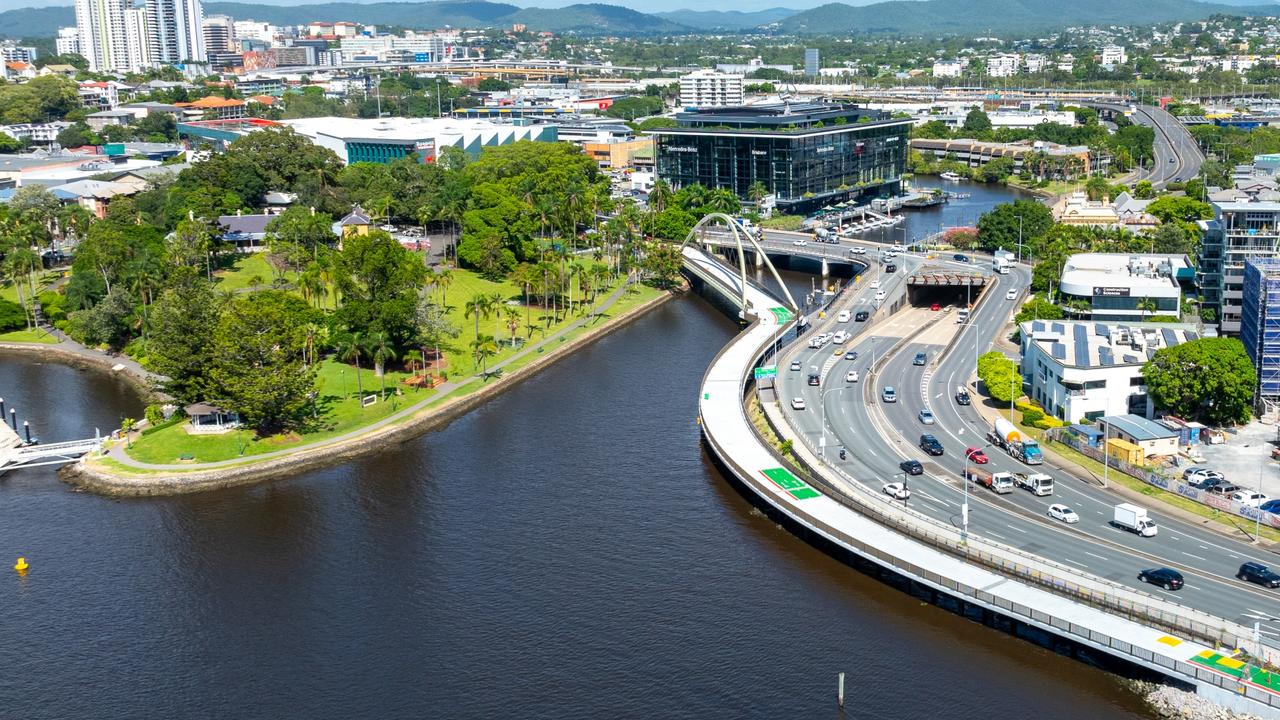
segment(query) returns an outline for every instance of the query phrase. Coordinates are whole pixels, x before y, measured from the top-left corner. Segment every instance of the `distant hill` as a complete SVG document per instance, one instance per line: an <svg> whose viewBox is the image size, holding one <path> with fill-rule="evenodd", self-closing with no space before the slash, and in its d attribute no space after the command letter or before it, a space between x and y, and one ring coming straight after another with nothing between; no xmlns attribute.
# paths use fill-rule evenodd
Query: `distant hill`
<svg viewBox="0 0 1280 720"><path fill-rule="evenodd" d="M18 38L27 37L56 37L58 27L70 26L75 24L74 8L70 6L41 7L32 7L0 12L0 37Z"/></svg>
<svg viewBox="0 0 1280 720"><path fill-rule="evenodd" d="M1278 11L1275 5L1240 6L1185 0L1075 0L1069 3L1058 0L893 0L860 7L833 2L795 14L779 22L779 31L802 34L887 33L901 34L938 33L954 34L983 33L1001 34L1037 30L1051 30L1073 25L1150 24L1169 21L1201 19L1216 13L1243 15L1273 14Z"/></svg>
<svg viewBox="0 0 1280 720"><path fill-rule="evenodd" d="M690 32L690 28L654 15L645 14L625 7L598 3L571 5L559 8L525 8L503 19L505 24L516 22L526 23L530 29L544 30L556 32L575 32L589 34L645 34Z"/></svg>
<svg viewBox="0 0 1280 720"><path fill-rule="evenodd" d="M778 7L759 11L748 12L738 11L714 11L680 10L656 13L656 15L677 24L703 31L734 31L745 30L767 25L777 22L800 12L794 9Z"/></svg>

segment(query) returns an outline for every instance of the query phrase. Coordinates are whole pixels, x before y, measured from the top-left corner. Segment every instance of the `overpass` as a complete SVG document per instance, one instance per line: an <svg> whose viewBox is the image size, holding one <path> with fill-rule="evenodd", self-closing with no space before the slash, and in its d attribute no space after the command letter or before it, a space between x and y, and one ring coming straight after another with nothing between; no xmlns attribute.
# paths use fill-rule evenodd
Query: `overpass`
<svg viewBox="0 0 1280 720"><path fill-rule="evenodd" d="M755 373L791 376L767 364L780 338L792 337L796 322L784 315L759 311L743 315L750 324L716 355L702 380L698 416L705 441L732 479L767 512L801 536L910 591L967 616L1008 628L1011 622L1019 635L1066 640L1078 655L1103 656L1168 677L1224 705L1267 717L1280 718L1280 682L1273 676L1215 651L1217 646L1246 647L1265 657L1268 649L1254 644L1251 629L1202 610L1184 606L974 533L893 500L879 492L874 472L858 477L819 458L779 415L775 402L761 402L778 434L793 440L794 460L785 460L755 430L744 405L754 390ZM747 292L757 310L773 300L759 288ZM708 263L717 261L705 253L696 260L702 273L711 273ZM724 291L741 302L744 289L726 282ZM868 451L867 434L861 434L850 447ZM743 277L723 268L721 277ZM739 265L745 267L744 253L739 254Z"/></svg>

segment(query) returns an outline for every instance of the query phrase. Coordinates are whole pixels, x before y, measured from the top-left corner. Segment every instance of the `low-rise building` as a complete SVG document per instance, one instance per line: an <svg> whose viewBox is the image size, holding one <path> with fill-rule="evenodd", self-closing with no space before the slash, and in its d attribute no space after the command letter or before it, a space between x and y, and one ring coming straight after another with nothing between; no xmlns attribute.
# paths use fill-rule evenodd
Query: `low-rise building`
<svg viewBox="0 0 1280 720"><path fill-rule="evenodd" d="M709 70L701 70L680 77L680 102L683 107L690 108L738 106L744 104L744 78L741 74L725 73Z"/></svg>
<svg viewBox="0 0 1280 720"><path fill-rule="evenodd" d="M1100 418L1099 425L1110 443L1117 439L1136 446L1140 451L1142 459L1154 457L1170 457L1178 453L1180 435L1178 431L1169 428L1158 422L1136 414L1119 414Z"/></svg>
<svg viewBox="0 0 1280 720"><path fill-rule="evenodd" d="M1110 45L1102 48L1100 52L1100 64L1105 68L1109 70L1113 68L1117 65L1122 65L1127 63L1128 58L1124 47L1117 45Z"/></svg>
<svg viewBox="0 0 1280 720"><path fill-rule="evenodd" d="M1029 396L1049 414L1065 422L1090 421L1102 416L1135 413L1150 417L1152 409L1142 372L1143 366L1157 350L1197 339L1198 335L1190 326L1170 323L1124 324L1079 321L1033 320L1020 323L1021 371Z"/></svg>
<svg viewBox="0 0 1280 720"><path fill-rule="evenodd" d="M996 158L1007 157L1014 161L1015 172L1025 168L1034 175L1058 179L1068 179L1107 172L1111 159L1109 154L1101 150L1094 151L1087 146L1068 146L1039 141L1023 141L1008 143L987 142L970 139L944 139L914 138L910 140L910 148L933 155L937 159L946 159L951 156L970 167L979 167Z"/></svg>
<svg viewBox="0 0 1280 720"><path fill-rule="evenodd" d="M991 77L1010 77L1018 73L1020 65L1020 57L1015 54L1000 54L988 58L986 62L987 71L987 75Z"/></svg>
<svg viewBox="0 0 1280 720"><path fill-rule="evenodd" d="M1076 315L1097 321L1142 321L1153 316L1179 317L1183 283L1193 282L1195 270L1186 256L1174 254L1081 253L1068 257L1062 268L1059 284L1061 303Z"/></svg>
<svg viewBox="0 0 1280 720"><path fill-rule="evenodd" d="M483 120L468 120L453 118L393 118L367 119L323 117L285 121L296 131L312 140L315 144L332 149L344 163L365 161L386 162L414 153L424 162L432 162L444 147L457 147L473 157L485 147L504 145L523 140L553 142L558 139L555 125L531 125L501 124Z"/></svg>
<svg viewBox="0 0 1280 720"><path fill-rule="evenodd" d="M967 61L957 60L942 60L933 62L932 69L933 77L942 78L960 77L963 73L967 65Z"/></svg>

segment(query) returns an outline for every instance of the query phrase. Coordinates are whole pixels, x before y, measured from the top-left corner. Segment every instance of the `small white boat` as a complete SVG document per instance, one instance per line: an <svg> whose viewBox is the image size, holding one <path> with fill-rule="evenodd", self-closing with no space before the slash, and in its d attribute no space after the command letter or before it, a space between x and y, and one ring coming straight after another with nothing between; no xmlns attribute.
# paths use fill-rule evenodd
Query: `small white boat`
<svg viewBox="0 0 1280 720"><path fill-rule="evenodd" d="M959 174L952 172L947 171L940 174L941 179L948 181L959 181L963 179Z"/></svg>

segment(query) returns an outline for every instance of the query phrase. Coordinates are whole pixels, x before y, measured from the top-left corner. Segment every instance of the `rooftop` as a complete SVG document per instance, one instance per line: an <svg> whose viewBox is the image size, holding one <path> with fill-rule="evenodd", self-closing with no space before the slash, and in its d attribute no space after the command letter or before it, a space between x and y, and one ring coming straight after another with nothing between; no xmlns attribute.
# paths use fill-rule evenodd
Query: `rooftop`
<svg viewBox="0 0 1280 720"><path fill-rule="evenodd" d="M1114 416L1105 416L1100 421L1123 432L1138 441L1148 441L1179 436L1179 432L1154 421L1135 414L1127 414Z"/></svg>
<svg viewBox="0 0 1280 720"><path fill-rule="evenodd" d="M912 123L911 119L895 120L882 111L870 110L849 104L812 102L768 104L705 108L676 114L677 127L656 129L649 132L656 135L724 131L765 131L795 133L822 131L850 130L876 123L897 123L908 125Z"/></svg>
<svg viewBox="0 0 1280 720"><path fill-rule="evenodd" d="M1168 323L1109 323L1078 321L1048 321L1034 320L1021 323L1020 330L1026 342L1034 343L1043 353L1062 366L1083 369L1140 365L1152 358L1157 350L1178 345L1199 338L1198 334L1187 325Z"/></svg>
<svg viewBox="0 0 1280 720"><path fill-rule="evenodd" d="M1194 271L1188 258L1184 255L1167 254L1083 253L1069 256L1062 269L1061 283L1102 288L1121 285L1141 297L1143 289L1156 290L1178 288L1177 278L1189 274L1188 280L1194 278Z"/></svg>

